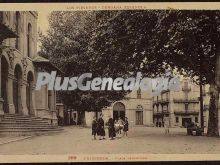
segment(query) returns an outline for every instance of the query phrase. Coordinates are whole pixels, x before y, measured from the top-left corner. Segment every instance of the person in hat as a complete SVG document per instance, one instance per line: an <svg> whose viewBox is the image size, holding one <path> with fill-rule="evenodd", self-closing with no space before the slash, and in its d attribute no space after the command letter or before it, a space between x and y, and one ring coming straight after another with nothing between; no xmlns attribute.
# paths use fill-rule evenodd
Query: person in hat
<svg viewBox="0 0 220 165"><path fill-rule="evenodd" d="M110 117L109 116L108 125L109 137L112 141L114 138L115 137L116 137L115 129L114 124L114 120Z"/></svg>
<svg viewBox="0 0 220 165"><path fill-rule="evenodd" d="M97 127L97 131L99 138L99 140L104 140L105 138L105 132L104 125L104 121L102 117L104 116L101 114L98 120Z"/></svg>
<svg viewBox="0 0 220 165"><path fill-rule="evenodd" d="M129 136L127 135L128 129L129 122L128 124L128 119L129 118L125 117L124 126L123 130L124 134L124 136Z"/></svg>
<svg viewBox="0 0 220 165"><path fill-rule="evenodd" d="M96 139L97 129L97 125L98 125L96 116L94 116L92 123L92 134L94 138L95 141Z"/></svg>

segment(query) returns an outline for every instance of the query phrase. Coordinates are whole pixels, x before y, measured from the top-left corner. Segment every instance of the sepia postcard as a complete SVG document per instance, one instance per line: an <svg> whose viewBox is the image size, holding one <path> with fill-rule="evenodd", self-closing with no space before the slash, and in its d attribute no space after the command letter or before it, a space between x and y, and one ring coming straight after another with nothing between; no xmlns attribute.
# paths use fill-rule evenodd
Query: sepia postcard
<svg viewBox="0 0 220 165"><path fill-rule="evenodd" d="M151 3L28 3L0 4L0 163L40 162L125 162L158 161L175 161L220 160L220 140L219 136L220 122L220 3L165 2Z"/></svg>

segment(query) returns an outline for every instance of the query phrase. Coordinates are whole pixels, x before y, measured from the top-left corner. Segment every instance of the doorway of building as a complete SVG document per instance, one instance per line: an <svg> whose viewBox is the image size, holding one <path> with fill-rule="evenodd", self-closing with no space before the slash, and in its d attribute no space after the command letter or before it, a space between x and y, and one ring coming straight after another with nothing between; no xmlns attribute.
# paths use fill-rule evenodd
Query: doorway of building
<svg viewBox="0 0 220 165"><path fill-rule="evenodd" d="M187 125L191 123L192 119L191 121L191 118L182 118L182 125L183 127L187 127Z"/></svg>
<svg viewBox="0 0 220 165"><path fill-rule="evenodd" d="M21 88L22 78L22 74L21 67L18 65L15 66L14 74L13 89L13 100L15 109L15 113L18 114L21 110Z"/></svg>
<svg viewBox="0 0 220 165"><path fill-rule="evenodd" d="M8 78L8 65L7 60L3 57L5 56L2 56L1 61L1 89L3 101L3 109L4 113L9 113L8 104L7 88Z"/></svg>
<svg viewBox="0 0 220 165"><path fill-rule="evenodd" d="M125 106L123 103L119 102L118 102L114 104L113 109L113 119L116 120L120 117L122 120L125 120L125 109L126 111Z"/></svg>
<svg viewBox="0 0 220 165"><path fill-rule="evenodd" d="M32 72L28 72L27 80L26 93L26 102L29 116L30 115L34 112L31 111L33 111L32 102L32 97L33 83L33 76Z"/></svg>
<svg viewBox="0 0 220 165"><path fill-rule="evenodd" d="M136 125L143 125L143 111L136 111Z"/></svg>

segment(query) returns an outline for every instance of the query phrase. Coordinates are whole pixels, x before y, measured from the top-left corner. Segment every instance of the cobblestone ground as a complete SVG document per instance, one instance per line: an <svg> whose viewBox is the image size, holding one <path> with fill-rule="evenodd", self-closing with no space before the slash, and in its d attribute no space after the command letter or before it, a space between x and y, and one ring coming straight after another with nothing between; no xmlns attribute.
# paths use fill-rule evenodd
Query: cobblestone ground
<svg viewBox="0 0 220 165"><path fill-rule="evenodd" d="M182 128L171 128L171 133L165 136L163 128L143 127L134 127L129 130L129 137L118 138L114 140L109 140L107 137L106 140L93 140L91 134L91 130L87 128L71 127L63 127L66 129L61 133L53 134L33 137L25 140L14 142L7 144L0 145L0 155L21 154L128 154L149 153L154 154L158 153L163 154L170 154L196 153L200 154L207 153L220 153L220 138L214 138L203 136L186 136L186 129Z"/></svg>

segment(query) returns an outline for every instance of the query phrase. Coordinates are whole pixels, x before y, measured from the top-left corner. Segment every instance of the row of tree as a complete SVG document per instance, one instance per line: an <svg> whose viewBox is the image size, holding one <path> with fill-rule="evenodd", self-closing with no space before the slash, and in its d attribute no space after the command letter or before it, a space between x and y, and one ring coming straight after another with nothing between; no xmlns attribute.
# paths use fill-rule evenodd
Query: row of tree
<svg viewBox="0 0 220 165"><path fill-rule="evenodd" d="M210 96L209 119L208 136L219 136L218 125L218 117L219 87L218 80L220 69L219 55L220 55L220 11L211 11L151 10L136 10L134 11L86 11L64 12L51 12L49 19L50 27L46 35L41 35L41 55L47 57L65 72L67 76L76 76L88 72L92 72L94 76L109 77L115 78L133 76L139 71L145 76L150 77L155 77L165 73L166 69L175 69L181 74L190 77L196 83L201 85L210 84ZM97 92L89 91L85 92L79 91L63 93L64 103L67 106L82 111L99 111L104 107L108 106L113 102L125 98L127 92L121 91L120 92L112 91Z"/></svg>

